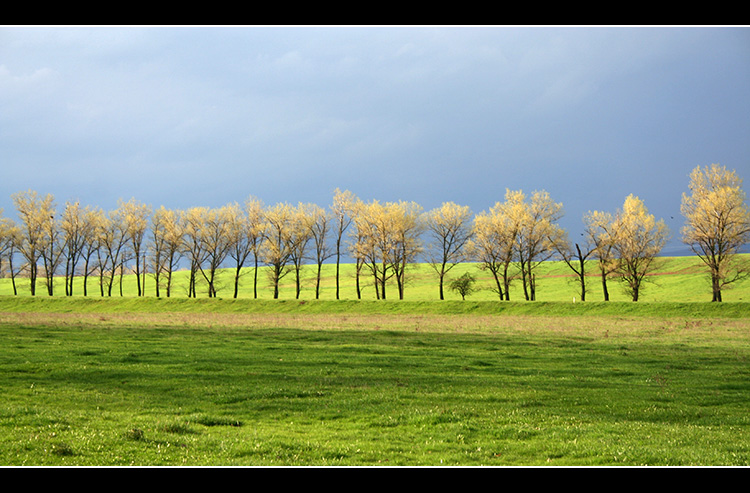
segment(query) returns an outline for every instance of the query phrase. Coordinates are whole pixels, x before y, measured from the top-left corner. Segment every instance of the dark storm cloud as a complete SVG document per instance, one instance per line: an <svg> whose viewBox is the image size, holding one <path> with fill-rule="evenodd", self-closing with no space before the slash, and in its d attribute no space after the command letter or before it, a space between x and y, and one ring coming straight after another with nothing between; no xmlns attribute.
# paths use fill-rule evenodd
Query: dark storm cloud
<svg viewBox="0 0 750 493"><path fill-rule="evenodd" d="M718 162L748 177L750 114L750 36L746 27L635 27L629 28L503 27L0 27L0 142L4 180L0 186L0 205L12 215L11 193L31 188L55 194L59 202L74 198L109 209L118 199L134 197L157 206L219 205L255 195L266 201L312 201L327 206L334 188L350 189L364 199L415 200L428 209L448 200L470 205L476 213L503 199L505 189L545 189L566 207L565 227L575 230L588 209L616 210L630 192L640 196L653 213L667 220L676 238L680 231L679 201L692 167Z"/></svg>

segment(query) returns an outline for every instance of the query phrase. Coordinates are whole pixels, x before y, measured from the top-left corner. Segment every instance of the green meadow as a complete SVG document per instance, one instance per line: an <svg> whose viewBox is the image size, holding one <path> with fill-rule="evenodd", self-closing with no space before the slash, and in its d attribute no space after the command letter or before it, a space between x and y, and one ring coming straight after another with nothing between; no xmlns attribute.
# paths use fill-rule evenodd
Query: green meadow
<svg viewBox="0 0 750 493"><path fill-rule="evenodd" d="M229 276L217 299L186 297L182 283L172 298L136 297L133 278L125 275L122 296L100 297L92 280L89 296L66 297L61 283L55 296L12 295L6 278L0 290L0 466L750 466L750 309L746 284L727 291L723 303L709 303L711 292L695 258L670 258L665 260L639 303L629 302L612 280L612 301L603 303L597 277L591 277L589 299L581 303L564 265L550 263L538 280L538 302L525 302L518 285L510 302L501 302L487 289L463 301L452 292L446 301L437 301L437 286L428 266L413 266L404 300L398 300L394 286L387 300L376 300L370 288L364 300L355 300L351 266L345 266L341 300L333 300L333 269L327 266L320 300L315 300L308 266L301 300L294 299L293 277L286 277L280 300L272 300L265 278L260 299L252 299L252 275L245 276L240 298L233 300ZM453 277L477 266L458 265ZM490 284L483 272L475 270L481 284Z"/></svg>
<svg viewBox="0 0 750 493"><path fill-rule="evenodd" d="M703 264L696 256L688 257L665 257L659 259L652 275L647 276L641 296L642 301L671 301L686 302L711 300L710 284ZM580 290L577 279L562 261L543 262L537 269L537 301L580 302ZM413 264L407 268L404 300L419 301L439 300L437 276L428 264ZM469 272L476 278L478 291L468 297L466 301L486 301L499 300L492 288L493 282L490 273L482 270L476 263L458 264L449 272L445 287L445 300L460 300L461 296L448 288L449 281ZM353 264L341 264L340 300L356 300L355 273ZM335 300L335 264L325 264L322 270L319 299ZM301 291L299 299L308 300L315 299L316 267L308 264L301 269ZM587 301L599 301L603 299L601 282L594 262L589 262L587 269ZM725 301L750 301L750 280L734 285L722 293ZM233 298L233 269L222 269L218 275L218 298ZM253 298L254 268L244 268L241 275L238 298ZM188 290L188 273L182 270L175 272L171 297L186 297ZM260 267L258 274L258 299L272 299L273 291L264 267ZM296 299L295 275L291 271L282 281L280 288L280 299ZM376 300L372 279L364 269L360 280L362 300ZM609 278L608 285L611 301L630 301L616 278ZM138 294L134 275L124 275L122 283L122 295L129 298ZM525 300L521 280L517 279L511 284L511 301ZM89 277L87 284L89 297L100 297L98 277ZM0 279L0 296L13 294L11 279ZM16 284L19 296L29 294L28 279L18 278ZM155 296L155 281L149 273L146 278L146 296ZM388 283L385 299L398 299L398 291L395 283ZM64 296L65 292L63 278L58 278L55 283L54 296ZM73 295L83 295L82 278L76 277ZM36 296L46 296L46 288L39 279ZM120 283L118 277L112 290L113 296L120 296ZM206 297L205 283L199 283L198 297Z"/></svg>

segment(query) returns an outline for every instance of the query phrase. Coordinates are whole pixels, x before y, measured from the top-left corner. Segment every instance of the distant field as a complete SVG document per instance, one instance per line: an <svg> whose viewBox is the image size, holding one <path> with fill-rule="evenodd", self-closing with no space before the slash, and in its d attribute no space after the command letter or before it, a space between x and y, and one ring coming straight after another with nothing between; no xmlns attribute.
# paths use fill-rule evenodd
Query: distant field
<svg viewBox="0 0 750 493"><path fill-rule="evenodd" d="M666 257L661 259L658 267L650 277L641 295L641 300L650 302L671 301L683 302L711 301L711 290L703 265L696 256L686 257ZM563 262L547 262L538 268L537 283L537 301L580 301L579 289L571 270ZM418 301L439 300L437 279L432 269L426 264L414 264L408 269L405 300ZM491 290L492 282L489 273L482 271L476 263L458 264L449 274L450 280L470 271L478 279L477 286L482 289L469 297L467 301L498 300L497 295ZM353 264L342 264L341 269L341 281L340 298L346 300L356 300ZM320 300L335 300L335 266L327 263L323 269L320 294ZM596 272L596 267L593 263L588 267L587 290L587 301L599 301L603 299L600 279ZM302 291L299 299L308 300L315 299L315 266L305 266L302 271ZM737 284L723 292L723 300L728 301L750 301L750 280ZM231 298L233 294L233 280L231 270L221 272L218 295L222 298ZM253 268L243 270L239 298L253 298ZM187 297L187 272L180 271L176 274L172 297ZM273 292L265 274L265 268L261 268L259 274L258 298L271 300ZM294 274L290 273L284 280L280 293L280 299L295 299ZM630 301L615 278L609 280L610 300L615 301ZM361 279L362 299L374 301L375 295L371 277L364 274ZM123 296L133 296L137 293L134 275L125 275L123 283ZM511 287L511 301L524 300L521 281L517 279ZM89 297L99 297L99 290L96 278L90 278L88 285ZM10 279L0 279L0 295L12 295ZM395 283L387 286L386 299L399 299ZM148 276L145 293L150 297L155 294L153 277ZM28 280L17 279L19 294L28 294ZM460 296L445 287L445 295L447 300L460 300ZM64 295L64 287L60 279L55 288L56 297ZM82 295L82 282L79 277L74 290L75 295ZM36 293L46 296L46 291L42 285ZM113 296L119 296L119 284L113 290ZM198 296L206 296L205 289Z"/></svg>

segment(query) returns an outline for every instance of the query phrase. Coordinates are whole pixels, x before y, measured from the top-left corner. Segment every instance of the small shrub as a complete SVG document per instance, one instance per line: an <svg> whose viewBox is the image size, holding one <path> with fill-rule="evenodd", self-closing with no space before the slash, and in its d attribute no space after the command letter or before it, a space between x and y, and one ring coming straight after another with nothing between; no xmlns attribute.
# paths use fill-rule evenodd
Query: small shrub
<svg viewBox="0 0 750 493"><path fill-rule="evenodd" d="M460 294L463 300L470 295L476 291L474 284L477 280L469 273L467 272L458 278L452 281L449 286L451 290L456 292Z"/></svg>
<svg viewBox="0 0 750 493"><path fill-rule="evenodd" d="M51 452L55 455L60 456L71 456L75 455L74 451L71 445L64 443L53 444L51 448Z"/></svg>
<svg viewBox="0 0 750 493"><path fill-rule="evenodd" d="M144 433L141 429L135 428L131 428L133 429L128 430L125 435L127 439L133 440L136 441L142 440L144 437Z"/></svg>

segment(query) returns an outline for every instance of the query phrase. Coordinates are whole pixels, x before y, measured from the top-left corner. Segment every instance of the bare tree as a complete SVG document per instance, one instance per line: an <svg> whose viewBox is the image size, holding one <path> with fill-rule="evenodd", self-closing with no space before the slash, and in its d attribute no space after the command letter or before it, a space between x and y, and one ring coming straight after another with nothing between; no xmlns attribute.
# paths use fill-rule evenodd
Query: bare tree
<svg viewBox="0 0 750 493"><path fill-rule="evenodd" d="M446 202L439 208L434 209L425 215L425 227L430 237L428 244L427 257L429 264L436 273L439 280L439 299L444 301L444 281L446 276L451 269L466 259L466 245L472 236L472 214L468 206L460 206L452 202Z"/></svg>
<svg viewBox="0 0 750 493"><path fill-rule="evenodd" d="M103 293L104 286L106 286L107 296L111 297L115 278L118 272L122 275L122 271L126 256L126 250L128 241L127 230L127 223L124 216L124 211L120 208L111 211L103 218L104 222L99 230L100 234L99 240L100 250L98 261L98 266L100 273L100 285ZM122 280L120 283L120 292L122 296Z"/></svg>
<svg viewBox="0 0 750 493"><path fill-rule="evenodd" d="M207 208L203 207L193 207L184 211L183 216L183 232L184 236L183 247L183 255L188 259L189 263L188 297L197 297L197 292L198 273L205 256L204 246L201 236L201 227L204 215L206 214Z"/></svg>
<svg viewBox="0 0 750 493"><path fill-rule="evenodd" d="M586 243L592 245L592 256L597 259L597 264L599 269L604 301L609 301L608 279L609 275L616 271L618 265L618 261L615 255L614 247L617 242L617 232L615 229L616 225L612 214L607 212L595 211L590 211L584 217L584 222L585 226L584 235Z"/></svg>
<svg viewBox="0 0 750 493"><path fill-rule="evenodd" d="M85 215L85 222L88 226L83 229L81 252L81 258L84 264L82 273L83 279L83 295L88 296L88 278L97 270L97 263L94 258L94 255L101 255L101 239L103 234L102 230L106 222L106 218L104 212L98 207L96 208L87 208Z"/></svg>
<svg viewBox="0 0 750 493"><path fill-rule="evenodd" d="M352 223L355 206L357 199L349 190L341 192L337 187L334 192L333 201L331 209L336 227L336 299L340 299L340 263L342 247L342 239L345 232Z"/></svg>
<svg viewBox="0 0 750 493"><path fill-rule="evenodd" d="M329 238L332 222L335 218L328 214L325 209L314 204L310 204L307 209L308 219L308 225L312 239L314 252L314 260L317 267L316 274L315 299L319 299L323 263L338 252L340 236L337 239L337 249L334 253L329 243ZM338 229L340 235L342 230Z"/></svg>
<svg viewBox="0 0 750 493"><path fill-rule="evenodd" d="M555 249L564 262L575 274L580 290L580 301L586 301L587 288L586 287L586 261L594 253L594 248L589 242L571 243L566 233L556 238L550 238L553 244Z"/></svg>

